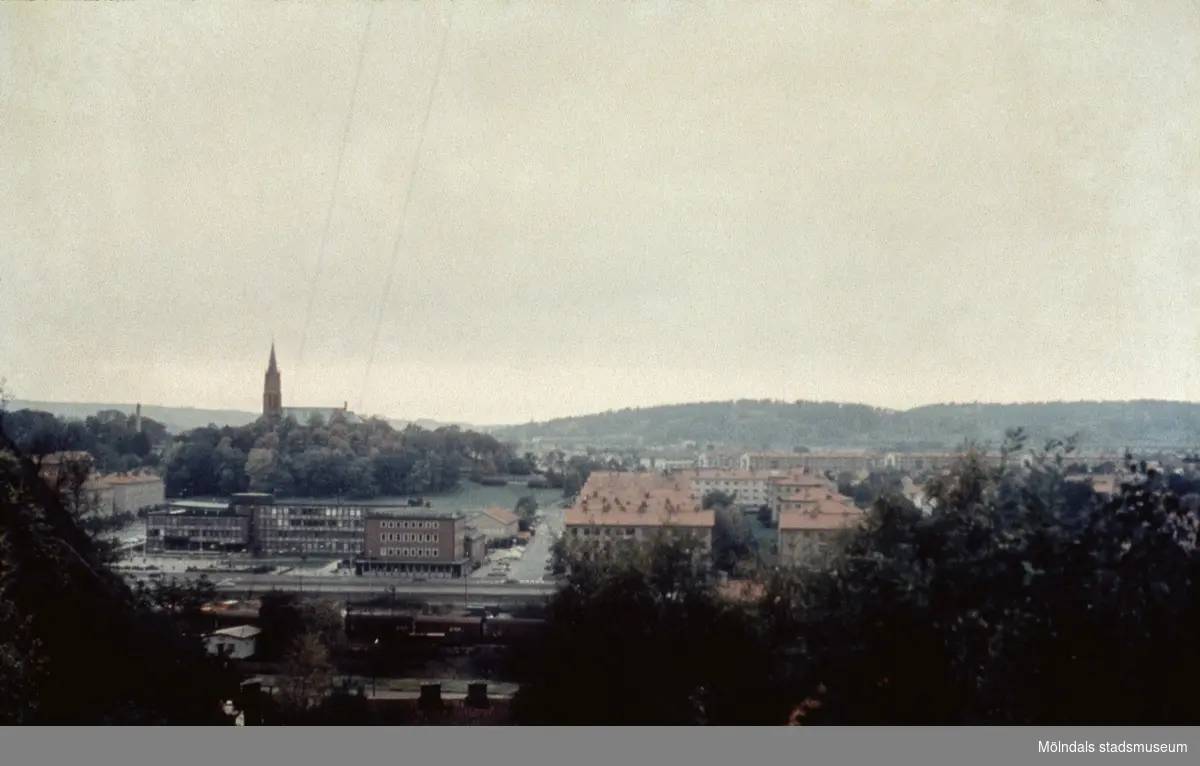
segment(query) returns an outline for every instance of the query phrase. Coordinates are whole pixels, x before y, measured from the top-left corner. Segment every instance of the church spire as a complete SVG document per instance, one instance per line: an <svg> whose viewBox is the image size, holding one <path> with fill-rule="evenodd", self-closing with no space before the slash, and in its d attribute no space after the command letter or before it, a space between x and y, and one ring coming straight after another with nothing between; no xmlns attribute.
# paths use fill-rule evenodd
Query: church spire
<svg viewBox="0 0 1200 766"><path fill-rule="evenodd" d="M277 363L274 341L272 341L268 368L265 375L263 397L263 417L276 422L282 414L282 403L281 378Z"/></svg>

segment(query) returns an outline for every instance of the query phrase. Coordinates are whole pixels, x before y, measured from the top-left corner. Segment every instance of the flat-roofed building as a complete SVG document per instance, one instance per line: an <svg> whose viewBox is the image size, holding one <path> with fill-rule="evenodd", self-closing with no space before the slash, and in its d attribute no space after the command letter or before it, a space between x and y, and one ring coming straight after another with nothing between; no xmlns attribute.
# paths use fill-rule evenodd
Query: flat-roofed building
<svg viewBox="0 0 1200 766"><path fill-rule="evenodd" d="M842 472L846 471L869 470L878 464L879 457L876 453L862 452L751 452L742 456L740 468L748 470L772 470L789 471L798 470Z"/></svg>
<svg viewBox="0 0 1200 766"><path fill-rule="evenodd" d="M734 498L735 504L743 508L757 508L772 503L772 480L785 477L785 471L763 471L739 469L700 468L687 471L681 471L678 475L688 480L698 495L702 498L712 492L721 492Z"/></svg>
<svg viewBox="0 0 1200 766"><path fill-rule="evenodd" d="M379 572L434 578L461 577L470 572L474 562L472 554L478 542L468 529L466 515L461 513L438 513L427 509L375 508L365 519L364 556L357 562L364 573Z"/></svg>
<svg viewBox="0 0 1200 766"><path fill-rule="evenodd" d="M200 551L240 552L248 550L251 542L251 518L250 514L223 504L195 502L177 502L169 505L167 509L148 512L146 519L146 541L145 550L147 554L163 554L173 552Z"/></svg>
<svg viewBox="0 0 1200 766"><path fill-rule="evenodd" d="M327 558L355 558L364 552L365 517L375 509L366 506L323 503L302 503L285 500L270 500L268 496L257 496L257 500L241 502L235 497L234 506L250 507L253 521L254 550L258 555L275 556L297 556Z"/></svg>

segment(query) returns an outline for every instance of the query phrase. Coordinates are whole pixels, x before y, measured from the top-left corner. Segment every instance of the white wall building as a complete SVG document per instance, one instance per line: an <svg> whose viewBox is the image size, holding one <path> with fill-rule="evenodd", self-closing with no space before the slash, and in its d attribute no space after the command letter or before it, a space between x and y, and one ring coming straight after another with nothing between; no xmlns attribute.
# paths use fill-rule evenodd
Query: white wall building
<svg viewBox="0 0 1200 766"><path fill-rule="evenodd" d="M485 534L488 538L500 540L513 538L517 536L519 529L519 518L515 513L499 507L491 507L470 515L467 522L468 526Z"/></svg>
<svg viewBox="0 0 1200 766"><path fill-rule="evenodd" d="M257 637L262 632L259 628L249 625L242 625L214 631L206 636L206 645L209 652L215 655L224 655L234 659L247 659L255 655Z"/></svg>

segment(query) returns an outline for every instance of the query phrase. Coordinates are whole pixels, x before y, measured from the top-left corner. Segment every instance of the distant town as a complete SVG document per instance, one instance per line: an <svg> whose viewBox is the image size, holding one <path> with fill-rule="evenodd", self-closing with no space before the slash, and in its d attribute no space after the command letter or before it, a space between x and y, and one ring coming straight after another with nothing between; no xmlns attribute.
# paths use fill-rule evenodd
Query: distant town
<svg viewBox="0 0 1200 766"><path fill-rule="evenodd" d="M1185 448L1162 448L1137 454L1111 449L1082 449L1073 437L1035 445L1021 429L1007 429L997 445L965 442L957 449L748 449L689 440L664 445L592 446L575 439L532 436L522 444L454 426L395 428L383 419L359 416L344 406L286 406L282 396L282 371L272 346L264 375L262 415L243 426L210 426L174 433L141 412L101 411L80 419L9 407L2 413L6 450L32 470L8 469L14 493L43 508L59 507L88 536L96 566L107 567L144 607L201 647L219 684L220 715L239 725L336 721L449 724L738 721L820 723L824 681L813 685L799 677L775 687L775 644L749 638L760 630L800 630L791 620L842 619L826 610L848 598L828 589L864 576L866 561L893 562L917 578L929 564L887 547L892 536L907 535L930 557L937 546L968 545L954 556L977 557L970 544L1048 534L1079 542L1084 529L1151 502L1166 535L1195 563L1200 458ZM664 631L651 642L695 642L731 618L746 624L715 644L698 644L688 651L731 652L760 668L742 680L759 685L736 712L720 713L728 702L714 698L701 718L632 706L617 714L564 707L562 673L580 651L603 663L604 643L638 641L621 630ZM1028 593L1056 559L1030 548L1022 565ZM956 543L955 519L985 519L990 533ZM863 591L861 609L890 610L878 583ZM682 592L698 600L687 616L668 604ZM692 684L732 683L702 666ZM649 683L668 683L661 668L638 667ZM25 483L31 475L52 494L44 497ZM781 597L801 612L776 613ZM645 614L643 599L669 599ZM608 694L636 682L627 675ZM596 669L587 683L606 687Z"/></svg>

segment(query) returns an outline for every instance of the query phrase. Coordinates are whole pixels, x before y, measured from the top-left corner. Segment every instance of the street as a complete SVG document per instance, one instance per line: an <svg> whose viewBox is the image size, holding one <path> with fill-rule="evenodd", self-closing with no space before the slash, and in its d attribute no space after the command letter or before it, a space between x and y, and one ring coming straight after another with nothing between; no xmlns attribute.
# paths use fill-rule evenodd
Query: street
<svg viewBox="0 0 1200 766"><path fill-rule="evenodd" d="M490 554L490 561L472 574L472 590L475 582L505 582L511 579L523 584L542 583L546 581L552 546L562 531L563 512L560 507L541 509L544 517L535 527L535 534L523 548L497 549Z"/></svg>

